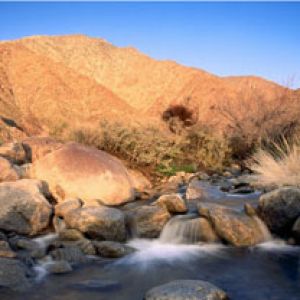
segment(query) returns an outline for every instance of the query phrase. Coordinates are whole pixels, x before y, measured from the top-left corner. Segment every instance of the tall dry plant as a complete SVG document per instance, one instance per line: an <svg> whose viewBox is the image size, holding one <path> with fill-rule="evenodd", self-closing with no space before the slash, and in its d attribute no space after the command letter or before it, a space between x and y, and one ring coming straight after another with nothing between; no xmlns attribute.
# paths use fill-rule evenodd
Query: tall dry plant
<svg viewBox="0 0 300 300"><path fill-rule="evenodd" d="M278 187L283 186L300 186L300 138L295 138L289 143L284 137L280 143L270 143L268 149L260 148L253 156L249 164L250 169L254 172L252 179L261 186L274 186Z"/></svg>

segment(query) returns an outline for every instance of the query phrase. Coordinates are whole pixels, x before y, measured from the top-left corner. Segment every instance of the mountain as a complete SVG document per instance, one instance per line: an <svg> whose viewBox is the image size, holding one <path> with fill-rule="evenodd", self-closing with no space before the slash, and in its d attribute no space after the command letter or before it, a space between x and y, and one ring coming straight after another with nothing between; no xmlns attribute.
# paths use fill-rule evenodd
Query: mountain
<svg viewBox="0 0 300 300"><path fill-rule="evenodd" d="M200 121L210 123L213 119L218 118L217 114L212 108L226 99L237 101L242 91L257 88L270 98L274 96L284 88L272 82L256 77L219 77L199 69L183 66L172 61L159 61L151 58L130 47L121 48L113 45L102 39L93 38L82 35L70 35L68 36L35 36L13 41L0 42L0 116L12 119L30 133L42 132L63 124L70 124L74 126L93 126L103 119L115 121L147 123L160 123L164 112L174 105L185 105L199 116Z"/></svg>

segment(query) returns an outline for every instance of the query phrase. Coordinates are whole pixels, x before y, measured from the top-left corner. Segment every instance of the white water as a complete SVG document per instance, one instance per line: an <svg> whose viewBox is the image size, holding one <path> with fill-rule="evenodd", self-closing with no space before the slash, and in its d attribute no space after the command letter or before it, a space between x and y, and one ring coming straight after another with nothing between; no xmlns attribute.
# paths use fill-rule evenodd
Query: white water
<svg viewBox="0 0 300 300"><path fill-rule="evenodd" d="M58 235L57 233L50 233L48 234L34 239L35 242L38 243L39 247L44 248L46 248L53 240L57 239Z"/></svg>
<svg viewBox="0 0 300 300"><path fill-rule="evenodd" d="M181 216L177 216L172 218L164 227L159 239L160 243L183 244L194 244L199 242L199 233L200 227L197 221L194 216L190 215L185 215Z"/></svg>
<svg viewBox="0 0 300 300"><path fill-rule="evenodd" d="M251 217L256 221L258 227L262 234L264 242L268 242L273 240L271 239L273 239L271 234L269 230L265 224L259 217L255 216Z"/></svg>

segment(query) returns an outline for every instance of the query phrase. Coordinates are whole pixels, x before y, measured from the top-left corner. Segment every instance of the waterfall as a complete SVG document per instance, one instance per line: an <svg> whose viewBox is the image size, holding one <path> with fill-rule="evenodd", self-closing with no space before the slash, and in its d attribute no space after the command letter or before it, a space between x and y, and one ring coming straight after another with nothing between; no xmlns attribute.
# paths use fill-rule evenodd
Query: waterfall
<svg viewBox="0 0 300 300"><path fill-rule="evenodd" d="M265 242L270 241L272 240L272 236L269 230L263 221L257 216L253 216L253 221L254 219L262 235L264 243Z"/></svg>
<svg viewBox="0 0 300 300"><path fill-rule="evenodd" d="M183 216L177 216L172 218L165 226L162 231L160 236L159 241L163 243L180 244L191 244L199 242L199 223L197 219L195 219L196 215L185 215Z"/></svg>

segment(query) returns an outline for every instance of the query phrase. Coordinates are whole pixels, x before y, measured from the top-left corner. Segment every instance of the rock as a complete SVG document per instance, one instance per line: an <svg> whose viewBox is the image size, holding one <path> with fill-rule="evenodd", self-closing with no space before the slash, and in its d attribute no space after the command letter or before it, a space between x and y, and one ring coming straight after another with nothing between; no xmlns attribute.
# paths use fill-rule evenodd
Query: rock
<svg viewBox="0 0 300 300"><path fill-rule="evenodd" d="M75 229L66 229L59 232L59 237L61 240L68 241L76 241L80 240L85 239L83 235L79 230Z"/></svg>
<svg viewBox="0 0 300 300"><path fill-rule="evenodd" d="M19 164L26 162L26 154L24 149L21 143L11 142L13 143L8 143L0 145L0 156L1 156L9 160L14 163Z"/></svg>
<svg viewBox="0 0 300 300"><path fill-rule="evenodd" d="M30 250L30 251L38 248L39 246L39 244L33 240L28 239L24 238L19 238L19 237L13 240L11 238L10 241L15 247L19 249Z"/></svg>
<svg viewBox="0 0 300 300"><path fill-rule="evenodd" d="M252 187L248 186L243 186L230 190L230 193L237 194L246 194L253 193L255 191Z"/></svg>
<svg viewBox="0 0 300 300"><path fill-rule="evenodd" d="M199 209L199 214L203 216L205 211L205 217L207 217L212 225L215 231L220 238L230 244L238 247L255 245L263 241L264 241L264 232L262 232L260 225L254 217L250 217L243 213L230 208L225 207L220 205L208 203L201 203L198 205Z"/></svg>
<svg viewBox="0 0 300 300"><path fill-rule="evenodd" d="M126 245L115 242L109 241L94 241L94 245L96 249L98 255L99 255L106 258L119 258L134 252L136 250L135 249Z"/></svg>
<svg viewBox="0 0 300 300"><path fill-rule="evenodd" d="M0 258L0 288L7 288L12 290L21 292L26 290L30 288L31 284L28 278L27 277L27 273L25 265L24 265L19 261L15 259L7 258Z"/></svg>
<svg viewBox="0 0 300 300"><path fill-rule="evenodd" d="M33 162L60 148L63 144L49 137L35 136L24 139L22 142L23 147L26 153L27 160L31 162Z"/></svg>
<svg viewBox="0 0 300 300"><path fill-rule="evenodd" d="M133 187L136 191L142 192L144 191L152 188L152 185L150 181L140 172L136 170L128 169L129 176Z"/></svg>
<svg viewBox="0 0 300 300"><path fill-rule="evenodd" d="M0 241L0 257L13 258L17 257L16 256L16 253L11 249L8 242L6 241Z"/></svg>
<svg viewBox="0 0 300 300"><path fill-rule="evenodd" d="M60 217L64 217L64 215L65 215L72 210L77 209L82 207L83 203L78 199L70 199L68 200L63 201L65 202L60 203L55 206L55 215Z"/></svg>
<svg viewBox="0 0 300 300"><path fill-rule="evenodd" d="M170 194L168 195L164 195L160 196L158 200L153 203L155 205L161 206L166 208L170 213L183 213L187 212L187 207L184 200L182 198L180 194Z"/></svg>
<svg viewBox="0 0 300 300"><path fill-rule="evenodd" d="M300 215L294 224L292 229L292 233L295 240L297 244L300 244Z"/></svg>
<svg viewBox="0 0 300 300"><path fill-rule="evenodd" d="M0 230L0 241L7 241L7 239L6 235L2 232Z"/></svg>
<svg viewBox="0 0 300 300"><path fill-rule="evenodd" d="M201 200L206 199L206 193L201 183L197 178L193 178L189 183L187 187L186 194L186 199L189 200L194 200L196 199Z"/></svg>
<svg viewBox="0 0 300 300"><path fill-rule="evenodd" d="M32 178L31 174L31 170L32 164L30 163L25 163L27 164L22 164L22 165L18 167L18 172L21 178L24 179L30 179Z"/></svg>
<svg viewBox="0 0 300 300"><path fill-rule="evenodd" d="M13 166L11 162L4 158L0 156L0 182L11 181L15 181L21 178L17 167Z"/></svg>
<svg viewBox="0 0 300 300"><path fill-rule="evenodd" d="M196 280L176 280L153 288L147 292L144 299L147 300L224 300L228 299L228 298L225 292L210 283L204 281Z"/></svg>
<svg viewBox="0 0 300 300"><path fill-rule="evenodd" d="M171 217L168 211L164 208L157 206L141 206L127 212L128 221L133 232L137 237L144 238L157 238L165 225Z"/></svg>
<svg viewBox="0 0 300 300"><path fill-rule="evenodd" d="M72 271L72 267L68 261L60 260L61 261L57 261L51 262L46 264L45 267L48 273L53 274L61 274L68 273Z"/></svg>
<svg viewBox="0 0 300 300"><path fill-rule="evenodd" d="M62 261L66 261L72 263L82 263L87 261L87 259L81 249L77 247L71 246L72 247L61 248L53 250L50 253L51 257L55 260Z"/></svg>
<svg viewBox="0 0 300 300"><path fill-rule="evenodd" d="M76 229L83 233L87 236L93 239L104 240L121 241L125 241L126 237L125 218L123 213L119 210L115 208L110 208L103 206L98 206L94 207L86 207L75 209L70 211L64 215L64 219L68 227Z"/></svg>
<svg viewBox="0 0 300 300"><path fill-rule="evenodd" d="M69 143L54 151L42 158L34 162L32 168L32 174L37 178L48 182L51 192L60 201L69 198L80 198L85 202L96 199L100 200L104 205L118 205L134 200L134 190L129 177L127 170L119 160L112 156L102 151L74 143Z"/></svg>
<svg viewBox="0 0 300 300"><path fill-rule="evenodd" d="M257 213L254 207L252 206L250 205L252 204L246 203L244 205L244 210L247 216L248 215L250 217L257 216Z"/></svg>
<svg viewBox="0 0 300 300"><path fill-rule="evenodd" d="M35 180L24 179L14 182L6 182L0 184L0 229L7 231L11 231L20 234L34 235L48 227L51 214L52 214L52 207L44 196L43 193L45 188L42 182Z"/></svg>
<svg viewBox="0 0 300 300"><path fill-rule="evenodd" d="M261 217L267 225L269 227L270 231L278 235L283 236L289 235L293 225L298 217L300 216L300 189L291 187L283 187L262 195L259 200L258 212Z"/></svg>

